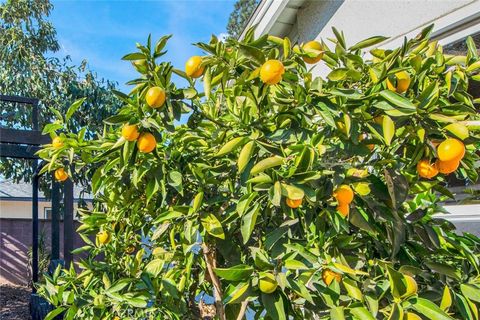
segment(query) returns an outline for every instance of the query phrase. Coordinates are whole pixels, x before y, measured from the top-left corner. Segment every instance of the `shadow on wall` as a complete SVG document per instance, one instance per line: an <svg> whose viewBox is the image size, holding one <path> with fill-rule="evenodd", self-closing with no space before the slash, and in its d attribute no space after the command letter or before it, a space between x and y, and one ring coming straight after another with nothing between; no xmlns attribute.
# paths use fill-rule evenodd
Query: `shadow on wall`
<svg viewBox="0 0 480 320"><path fill-rule="evenodd" d="M31 275L28 264L28 251L32 244L32 222L28 219L18 219L2 218L0 221L0 283L8 283L25 286L29 284L29 279ZM44 233L46 249L47 253L50 254L51 248L51 220L39 220L39 233ZM60 259L63 255L63 222L60 222ZM73 247L76 248L83 246L84 242L78 234L75 234ZM74 230L78 227L78 222L75 221Z"/></svg>

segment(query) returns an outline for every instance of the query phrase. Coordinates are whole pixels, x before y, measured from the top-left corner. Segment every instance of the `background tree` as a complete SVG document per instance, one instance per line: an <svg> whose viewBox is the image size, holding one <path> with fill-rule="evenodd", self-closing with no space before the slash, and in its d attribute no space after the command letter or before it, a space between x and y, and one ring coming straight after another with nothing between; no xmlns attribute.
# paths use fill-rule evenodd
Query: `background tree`
<svg viewBox="0 0 480 320"><path fill-rule="evenodd" d="M55 171L61 181L81 168L95 166L91 183L95 200L93 210L81 210L81 234L86 243L75 251L89 254L78 263L80 269L66 268L46 277L38 292L56 306L50 317L65 311L65 319L244 319L246 310L257 319L440 319L476 319L480 298L480 238L470 234L457 235L452 224L438 216L443 200L454 197L446 187L449 175L468 182L478 181L480 134L478 101L467 92L471 82L480 80L480 59L470 37L466 56L446 56L437 42L428 39L432 26L395 49L373 48L368 56L364 50L387 40L379 35L351 45L336 28L330 46L323 42L293 45L288 40L265 35L255 40L251 29L241 41L229 37L224 43L213 37L210 42L196 44L207 54L190 58L184 71L174 69L170 63L161 60L168 37L138 47L138 51L125 55L124 60L142 61L135 65L140 74L130 94L118 94L124 104L117 114L104 120L108 126L97 139L87 140L63 127L49 130L61 142L46 147L40 155L50 163L43 170ZM314 63L323 63L332 70L325 78L313 76L310 70ZM180 89L170 80L176 73L190 83ZM190 112L188 123L175 125L175 120ZM57 119L64 124L70 121L68 116Z"/></svg>
<svg viewBox="0 0 480 320"><path fill-rule="evenodd" d="M234 5L234 9L230 15L229 20L227 26L227 30L230 36L237 38L239 37L246 25L253 12L257 6L260 0L237 0Z"/></svg>
<svg viewBox="0 0 480 320"><path fill-rule="evenodd" d="M86 97L85 102L69 123L70 130L76 131L83 127L87 127L86 136L90 137L103 127L102 120L117 110L119 106L118 100L114 98L112 91L115 87L115 83L97 77L95 73L88 69L86 60L79 66L73 66L68 56L62 59L51 56L59 49L54 26L48 21L48 17L53 7L49 0L8 0L0 4L0 93L6 95L16 95L35 98L39 99L40 127L53 122L55 113L64 114L72 102L82 97ZM3 103L1 118L4 125L11 127L31 128L31 114L25 106ZM29 181L32 173L30 161L14 160L2 158L0 162L0 170L4 178L11 178L17 181L22 180Z"/></svg>

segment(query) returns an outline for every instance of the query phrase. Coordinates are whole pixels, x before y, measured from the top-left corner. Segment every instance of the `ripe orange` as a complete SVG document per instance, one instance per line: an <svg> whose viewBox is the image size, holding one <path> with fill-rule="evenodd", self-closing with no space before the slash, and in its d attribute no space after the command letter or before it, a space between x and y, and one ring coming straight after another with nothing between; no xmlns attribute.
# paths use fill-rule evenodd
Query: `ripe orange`
<svg viewBox="0 0 480 320"><path fill-rule="evenodd" d="M100 244L106 244L110 241L111 237L109 233L105 231L99 231L101 232L97 233L97 237Z"/></svg>
<svg viewBox="0 0 480 320"><path fill-rule="evenodd" d="M131 125L125 124L122 129L122 137L126 139L128 141L135 141L139 136L139 134L138 129L136 125Z"/></svg>
<svg viewBox="0 0 480 320"><path fill-rule="evenodd" d="M299 207L302 203L302 200L304 199L293 199L287 198L286 201L287 206L294 209Z"/></svg>
<svg viewBox="0 0 480 320"><path fill-rule="evenodd" d="M460 160L454 159L450 161L445 161L437 160L436 162L436 166L439 172L443 174L449 174L457 170L460 164Z"/></svg>
<svg viewBox="0 0 480 320"><path fill-rule="evenodd" d="M147 133L142 133L139 137L137 141L137 146L140 152L145 153L149 153L155 149L156 145L156 140L154 136L150 133L146 132Z"/></svg>
<svg viewBox="0 0 480 320"><path fill-rule="evenodd" d="M448 138L439 144L437 150L438 158L442 161L460 160L464 157L465 153L465 148L464 144L460 140L453 138Z"/></svg>
<svg viewBox="0 0 480 320"><path fill-rule="evenodd" d="M396 91L398 93L402 93L408 90L411 81L408 73L404 71L400 71L400 72L395 73L394 78L395 76L396 86L395 84L391 82L391 80L387 78L387 85L388 89L392 91Z"/></svg>
<svg viewBox="0 0 480 320"><path fill-rule="evenodd" d="M319 51L323 51L323 48L321 44L317 41L310 41L303 45L302 49L308 53L310 49L311 50ZM304 56L303 59L306 63L313 64L318 62L322 59L323 55L323 52L321 52L316 55L318 56L312 57Z"/></svg>
<svg viewBox="0 0 480 320"><path fill-rule="evenodd" d="M260 70L260 77L262 81L263 82L267 84L272 85L279 83L282 79L282 77L285 71L285 69L282 62L278 60L267 60L262 66Z"/></svg>
<svg viewBox="0 0 480 320"><path fill-rule="evenodd" d="M333 196L335 197L339 204L349 204L353 201L354 195L353 190L347 185L340 185L334 192Z"/></svg>
<svg viewBox="0 0 480 320"><path fill-rule="evenodd" d="M64 168L60 168L56 170L54 174L56 180L62 182L68 179L69 176L68 175L65 171Z"/></svg>
<svg viewBox="0 0 480 320"><path fill-rule="evenodd" d="M419 176L425 178L430 179L434 177L438 174L438 170L435 164L431 164L429 160L428 159L424 159L420 161L419 161L417 165L417 172Z"/></svg>
<svg viewBox="0 0 480 320"><path fill-rule="evenodd" d="M347 217L349 214L349 204L345 203L342 203L338 205L336 209L343 217Z"/></svg>
<svg viewBox="0 0 480 320"><path fill-rule="evenodd" d="M166 96L165 90L163 88L156 86L158 87L153 87L148 90L146 94L146 101L149 106L153 108L157 108L162 106L165 102Z"/></svg>
<svg viewBox="0 0 480 320"><path fill-rule="evenodd" d="M342 276L342 275L335 272L329 269L324 269L322 273L322 278L326 285L329 286L332 282L334 280L338 282L338 283L341 282Z"/></svg>
<svg viewBox="0 0 480 320"><path fill-rule="evenodd" d="M58 136L56 136L52 141L52 145L54 149L58 149L62 147L63 147L64 144L62 138L61 138Z"/></svg>
<svg viewBox="0 0 480 320"><path fill-rule="evenodd" d="M204 68L201 64L203 60L202 57L198 56L192 56L192 57L188 59L185 65L185 71L188 77L197 78L201 76L204 72Z"/></svg>

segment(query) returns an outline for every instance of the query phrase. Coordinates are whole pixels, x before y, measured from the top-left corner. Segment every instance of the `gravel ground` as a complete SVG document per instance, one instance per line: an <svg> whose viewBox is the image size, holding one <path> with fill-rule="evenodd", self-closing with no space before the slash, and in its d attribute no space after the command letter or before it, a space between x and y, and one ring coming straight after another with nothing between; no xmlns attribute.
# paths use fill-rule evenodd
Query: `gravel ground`
<svg viewBox="0 0 480 320"><path fill-rule="evenodd" d="M30 319L29 308L29 301L30 297L31 289L26 287L9 285L4 284L0 284L0 320L26 320Z"/></svg>

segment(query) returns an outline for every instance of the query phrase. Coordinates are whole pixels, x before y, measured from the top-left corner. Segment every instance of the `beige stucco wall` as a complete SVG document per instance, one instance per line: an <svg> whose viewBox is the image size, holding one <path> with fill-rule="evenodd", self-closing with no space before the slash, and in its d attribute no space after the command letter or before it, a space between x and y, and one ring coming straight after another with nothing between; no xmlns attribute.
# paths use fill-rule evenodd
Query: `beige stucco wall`
<svg viewBox="0 0 480 320"><path fill-rule="evenodd" d="M380 1L364 0L351 0L339 1L308 1L298 10L296 24L292 29L291 36L301 43L314 39L324 39L327 44L333 46L326 38L333 38L332 26L343 31L347 40L347 45L352 45L359 41L374 35L382 35L391 37L390 43L397 45L406 34L410 36L411 32L435 22L440 25L439 20L463 10L462 14L468 14L468 7L472 7L480 0L402 0L398 1L384 0ZM314 74L326 75L327 69L321 64L317 65Z"/></svg>
<svg viewBox="0 0 480 320"><path fill-rule="evenodd" d="M29 201L12 201L0 200L0 218L12 218L31 219L32 215L32 203ZM44 212L45 208L51 208L51 202L39 202L39 206L38 215L39 219L44 219Z"/></svg>
<svg viewBox="0 0 480 320"><path fill-rule="evenodd" d="M32 215L32 203L29 201L14 201L0 200L0 218L8 218L27 219L31 219ZM51 202L39 202L38 216L40 220L45 218L44 213L46 208L51 208ZM77 203L74 203L74 214L76 213L77 207Z"/></svg>

